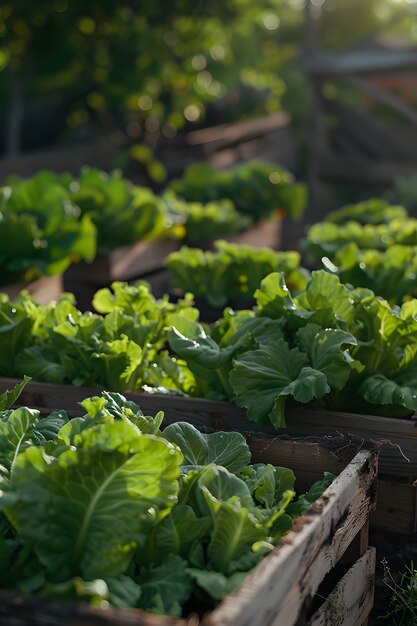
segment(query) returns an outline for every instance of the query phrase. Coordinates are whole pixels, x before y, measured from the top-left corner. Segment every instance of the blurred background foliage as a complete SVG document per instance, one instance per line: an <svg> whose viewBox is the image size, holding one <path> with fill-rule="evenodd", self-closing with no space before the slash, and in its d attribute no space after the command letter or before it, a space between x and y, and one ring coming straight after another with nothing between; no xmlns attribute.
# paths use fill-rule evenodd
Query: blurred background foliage
<svg viewBox="0 0 417 626"><path fill-rule="evenodd" d="M185 126L195 127L250 117L284 109L298 120L307 114L308 92L305 80L297 65L298 53L304 37L304 0L180 0L160 2L153 0L41 0L5 0L0 6L0 114L4 132L0 136L0 151L9 155L59 142L69 143L86 137L99 127L109 130L116 142L124 139L154 147L161 137L172 138ZM416 12L417 3L409 0L315 0L315 6L322 11L322 42L329 49L346 48L371 34L398 37L410 44L417 40Z"/></svg>

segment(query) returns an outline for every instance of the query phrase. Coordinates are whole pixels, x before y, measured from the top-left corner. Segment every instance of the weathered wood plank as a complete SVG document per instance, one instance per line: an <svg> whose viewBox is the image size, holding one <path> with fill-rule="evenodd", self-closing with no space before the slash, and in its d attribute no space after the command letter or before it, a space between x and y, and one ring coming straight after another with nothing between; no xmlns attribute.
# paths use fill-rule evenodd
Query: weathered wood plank
<svg viewBox="0 0 417 626"><path fill-rule="evenodd" d="M318 436L346 434L376 441L391 441L382 448L380 459L380 474L408 478L417 478L417 457L415 453L417 442L417 419L397 419L335 411L303 408L290 409L286 414L287 428L277 431L271 426L257 424L248 420L243 409L231 403L195 398L168 396L164 395L126 392L126 397L138 403L144 412L164 411L166 423L192 418L194 425L217 428L226 426L237 430L268 433L274 435L286 433L296 437L309 435ZM31 381L24 390L19 399L19 405L26 404L53 410L61 408L71 411L79 411L79 402L88 396L99 395L100 390L95 388L60 385ZM16 379L0 378L0 393L20 382Z"/></svg>
<svg viewBox="0 0 417 626"><path fill-rule="evenodd" d="M40 304L46 305L52 300L57 300L60 296L63 290L63 280L61 275L54 276L45 276L31 282L14 284L5 286L0 286L0 293L6 293L12 301L17 298L22 290L27 290L34 300Z"/></svg>
<svg viewBox="0 0 417 626"><path fill-rule="evenodd" d="M380 530L395 532L401 534L414 535L417 531L417 486L414 484L408 484L393 480L379 480L378 485L378 502L377 509L371 517L372 528Z"/></svg>
<svg viewBox="0 0 417 626"><path fill-rule="evenodd" d="M339 53L323 52L319 52L309 57L305 56L301 58L302 69L310 76L315 77L326 78L349 75L365 75L381 73L386 74L390 72L406 71L417 67L417 51L415 48L407 50L393 50L377 46L360 49L354 49Z"/></svg>
<svg viewBox="0 0 417 626"><path fill-rule="evenodd" d="M224 238L227 242L243 245L249 245L255 247L268 247L272 249L279 249L281 240L281 220L277 219L275 220L263 220L251 228L236 234L230 235Z"/></svg>
<svg viewBox="0 0 417 626"><path fill-rule="evenodd" d="M23 596L19 592L7 591L0 591L0 626L188 626L196 626L199 622L172 618L166 618L139 610L106 609L106 610L80 603L56 602L37 597Z"/></svg>
<svg viewBox="0 0 417 626"><path fill-rule="evenodd" d="M206 626L293 626L300 615L304 602L313 597L325 576L335 565L366 521L375 497L374 488L377 468L371 452L363 450L357 454L355 458L309 511L307 515L299 521L298 526L255 569L235 592L227 597L202 623Z"/></svg>
<svg viewBox="0 0 417 626"><path fill-rule="evenodd" d="M231 124L223 124L190 132L186 135L185 139L186 143L193 146L202 145L208 145L215 146L216 149L250 138L258 137L259 135L268 134L277 129L287 128L291 120L290 116L284 112L280 112L252 120L246 120Z"/></svg>
<svg viewBox="0 0 417 626"><path fill-rule="evenodd" d="M349 570L329 595L324 603L308 622L308 626L358 626L362 625L369 614L373 605L376 552L375 548L369 548L365 553Z"/></svg>
<svg viewBox="0 0 417 626"><path fill-rule="evenodd" d="M129 280L141 277L148 273L162 268L165 257L171 252L177 250L180 245L178 241L168 239L159 241L144 241L129 245L116 248L105 255L98 255L91 264L81 263L70 267L66 274L68 280L75 281L79 280L84 283L90 283L98 286L107 285L116 280Z"/></svg>

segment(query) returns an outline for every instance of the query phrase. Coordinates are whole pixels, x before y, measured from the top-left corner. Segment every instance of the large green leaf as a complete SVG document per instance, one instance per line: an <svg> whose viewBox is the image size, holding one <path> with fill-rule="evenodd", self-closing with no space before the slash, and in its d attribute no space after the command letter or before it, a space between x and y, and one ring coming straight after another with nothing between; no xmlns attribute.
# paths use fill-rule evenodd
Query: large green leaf
<svg viewBox="0 0 417 626"><path fill-rule="evenodd" d="M182 611L182 606L191 595L192 587L192 580L190 576L187 572L186 561L179 556L170 554L166 558L163 564L146 568L142 568L139 579L142 593L141 600L141 607L149 612L171 615L179 617Z"/></svg>
<svg viewBox="0 0 417 626"><path fill-rule="evenodd" d="M270 464L264 464L260 463L246 467L239 476L245 481L254 499L265 507L271 509L282 497L285 491L294 489L295 475L291 469L280 467L275 467Z"/></svg>
<svg viewBox="0 0 417 626"><path fill-rule="evenodd" d="M185 422L178 422L167 426L162 434L165 438L179 446L183 453L184 457L184 464L187 466L202 466L210 464L220 465L226 468L231 472L237 473L246 465L250 462L251 454L248 446L243 436L237 432L219 432L208 434L202 433L189 423Z"/></svg>
<svg viewBox="0 0 417 626"><path fill-rule="evenodd" d="M16 359L16 371L20 374L26 373L37 380L59 384L64 382L66 377L65 369L62 364L57 359L58 355L46 344L41 345L37 345L26 348L19 353Z"/></svg>
<svg viewBox="0 0 417 626"><path fill-rule="evenodd" d="M33 430L35 426L39 421L40 412L36 410L25 408L18 408L11 412L6 421L0 421L0 470L4 473L11 474L16 464L19 455L26 447L32 443Z"/></svg>
<svg viewBox="0 0 417 626"><path fill-rule="evenodd" d="M345 286L341 284L338 277L323 270L313 272L310 280L305 291L294 299L295 305L304 309L310 312L312 321L334 327L335 324L346 323L353 317L353 301L349 292Z"/></svg>
<svg viewBox="0 0 417 626"><path fill-rule="evenodd" d="M193 321L183 319L179 328L174 327L168 333L168 340L172 350L188 361L196 364L200 367L210 369L217 369L229 361L237 350L239 350L240 344L232 344L222 349L205 331L201 325Z"/></svg>
<svg viewBox="0 0 417 626"><path fill-rule="evenodd" d="M308 354L312 368L322 372L326 375L328 383L332 389L339 390L343 388L348 380L351 373L351 364L353 360L347 351L342 351L342 346L353 346L357 345L357 341L352 334L338 329L321 329L317 324L308 324L297 332L297 337L303 350Z"/></svg>
<svg viewBox="0 0 417 626"><path fill-rule="evenodd" d="M65 450L56 459L45 457L39 448L31 447L17 457L13 482L1 501L1 507L12 522L22 540L32 546L53 581L58 582L79 575L88 580L116 576L125 571L137 546L139 533L152 519L156 521L167 513L175 502L178 486L179 466L182 460L180 452L166 441L142 434L134 426L124 421L86 430L75 437L75 448Z"/></svg>
<svg viewBox="0 0 417 626"><path fill-rule="evenodd" d="M7 390L2 394L0 396L0 412L10 408L16 401L19 397L24 388L28 383L32 379L28 376L24 376L22 382L14 386L11 390Z"/></svg>
<svg viewBox="0 0 417 626"><path fill-rule="evenodd" d="M203 539L211 530L211 521L209 517L205 517L197 516L194 510L191 506L183 504L178 504L173 508L172 512L161 521L153 530L149 537L146 545L141 551L138 558L141 564L146 557L146 560L156 563L164 562L167 554L179 554L182 558L187 558L192 544Z"/></svg>
<svg viewBox="0 0 417 626"><path fill-rule="evenodd" d="M375 374L365 379L360 385L358 391L359 395L370 404L398 406L403 407L414 413L417 409L417 382L405 383L398 382L389 379L385 376L381 374ZM414 381L416 380L414 374Z"/></svg>
<svg viewBox="0 0 417 626"><path fill-rule="evenodd" d="M325 374L308 366L308 357L296 348L290 349L288 345L283 339L274 344L262 347L257 350L245 353L235 361L233 370L230 374L230 381L238 404L248 409L248 418L259 423L266 423L268 419L278 428L283 427L285 423L284 415L285 397L291 396L298 401L304 403L323 396L330 391Z"/></svg>
<svg viewBox="0 0 417 626"><path fill-rule="evenodd" d="M0 311L0 342L1 346L0 355L0 374L3 376L10 376L11 373L14 372L18 363L18 356L19 352L28 342L32 325L29 317L21 317L17 319L11 319L4 313Z"/></svg>
<svg viewBox="0 0 417 626"><path fill-rule="evenodd" d="M242 507L238 499L236 498L220 504L214 519L214 529L207 550L209 562L215 570L228 574L231 565L233 561L238 559L244 554L251 551L252 545L256 542L267 538L267 531L255 518L247 508Z"/></svg>
<svg viewBox="0 0 417 626"><path fill-rule="evenodd" d="M199 586L215 601L220 601L235 590L243 581L247 576L249 572L235 572L229 576L227 576L217 571L203 570L195 568L187 568L187 571Z"/></svg>
<svg viewBox="0 0 417 626"><path fill-rule="evenodd" d="M104 400L103 408L116 419L127 420L135 424L143 434L150 434L154 435L158 434L161 425L165 414L161 410L154 416L145 416L138 405L132 401L128 401L125 397L118 393L103 391L101 400ZM86 401L80 405L86 407Z"/></svg>
<svg viewBox="0 0 417 626"><path fill-rule="evenodd" d="M296 305L290 293L285 281L284 274L280 272L276 272L270 274L263 279L258 290L254 294L260 316L261 315L277 319L294 315L303 319L307 319L311 316L311 312L304 310Z"/></svg>
<svg viewBox="0 0 417 626"><path fill-rule="evenodd" d="M234 498L238 497L240 503L249 510L254 509L254 503L248 487L245 482L221 466L212 465L205 468L198 479L191 494L190 501L200 516L205 516L211 514L214 518L219 508L220 504Z"/></svg>

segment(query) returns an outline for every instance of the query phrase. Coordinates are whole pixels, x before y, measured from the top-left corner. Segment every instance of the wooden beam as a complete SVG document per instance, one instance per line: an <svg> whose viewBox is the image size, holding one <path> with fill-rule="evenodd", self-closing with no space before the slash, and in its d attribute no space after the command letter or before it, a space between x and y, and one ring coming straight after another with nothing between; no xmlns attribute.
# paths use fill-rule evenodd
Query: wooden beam
<svg viewBox="0 0 417 626"><path fill-rule="evenodd" d="M417 114L416 110L412 108L391 93L372 84L361 78L352 76L347 76L342 79L345 83L357 88L364 92L369 94L379 102L389 107L403 117L413 124L417 126Z"/></svg>
<svg viewBox="0 0 417 626"><path fill-rule="evenodd" d="M324 79L334 77L340 77L348 75L365 75L381 73L386 74L392 72L407 71L417 68L417 49L404 50L391 50L377 46L369 48L356 49L341 53L335 53L319 52L311 57L304 55L300 58L301 67L309 76Z"/></svg>

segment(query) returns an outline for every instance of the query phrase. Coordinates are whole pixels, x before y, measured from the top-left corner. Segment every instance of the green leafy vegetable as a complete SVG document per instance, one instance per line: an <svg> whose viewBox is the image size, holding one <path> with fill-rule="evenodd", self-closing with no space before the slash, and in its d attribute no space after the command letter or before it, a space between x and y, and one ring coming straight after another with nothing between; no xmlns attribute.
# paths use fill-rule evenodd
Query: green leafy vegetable
<svg viewBox="0 0 417 626"><path fill-rule="evenodd" d="M69 182L67 175L59 176L47 171L41 172L26 181L16 177L10 180L9 184L0 188L0 269L3 283L32 280L40 276L62 273L71 263L81 260L91 261L95 257L96 247L96 230L89 215L80 216L80 209L72 203L66 186Z"/></svg>
<svg viewBox="0 0 417 626"><path fill-rule="evenodd" d="M118 246L125 245L138 241L154 239L166 233L169 224L167 211L159 198L149 189L137 187L122 177L118 171L109 174L93 168L83 168L79 177L70 184L71 199L81 210L82 215L89 215L97 228L98 244L98 249L102 252L110 250Z"/></svg>
<svg viewBox="0 0 417 626"><path fill-rule="evenodd" d="M191 166L186 171L182 178L173 182L170 187L177 195L190 202L208 202L226 199L232 199L238 212L244 215L248 215L255 221L270 214L275 211L280 210L288 214L292 218L297 219L301 217L307 201L306 187L300 183L294 183L292 174L277 165L259 162L254 162L246 164L240 164L229 170L218 171L209 164L203 163Z"/></svg>
<svg viewBox="0 0 417 626"><path fill-rule="evenodd" d="M0 395L0 412L10 408L16 401L19 397L24 388L31 379L27 376L24 376L22 382L15 386L12 390L8 390Z"/></svg>
<svg viewBox="0 0 417 626"><path fill-rule="evenodd" d="M209 202L205 204L198 202L187 202L178 198L173 193L166 193L162 198L167 205L168 210L175 223L181 223L185 229L185 243L195 245L212 241L219 238L239 232L247 228L251 225L252 221L250 217L237 212L233 203L229 200L222 200L215 202Z"/></svg>
<svg viewBox="0 0 417 626"><path fill-rule="evenodd" d="M29 375L35 379L53 383L69 383L107 388L116 391L163 387L181 392L190 392L195 384L194 376L181 360L171 356L166 349L167 331L178 317L191 322L197 319L198 313L190 296L174 304L166 297L156 301L145 284L131 285L115 282L111 289L98 290L93 303L103 315L87 312L83 314L75 307L71 299L65 295L57 302L52 302L46 306L36 305L28 295L22 295L12 304L6 296L0 296L0 334L3 348L0 357L0 374L11 376Z"/></svg>
<svg viewBox="0 0 417 626"><path fill-rule="evenodd" d="M295 477L291 470L264 464L250 465L251 456L243 435L232 432L199 433L191 424L173 423L160 433L161 414L146 418L138 406L119 394L103 392L101 397L86 398L80 405L87 413L69 421L64 411L57 411L43 418L33 409L0 410L0 465L2 469L0 499L0 586L57 600L89 602L99 606L111 605L118 608L139 607L150 612L182 617L189 606L198 606L203 596L206 607L213 606L240 584L248 573L291 527L293 517L320 496L331 480L328 475L292 504ZM17 397L19 390L8 392Z"/></svg>
<svg viewBox="0 0 417 626"><path fill-rule="evenodd" d="M267 248L256 248L246 245L231 244L223 240L215 241L216 252L205 251L184 246L178 251L172 253L168 256L166 264L173 274L173 286L184 292L191 292L197 297L205 299L212 307L223 307L229 302L250 302L255 290L260 285L262 278L275 271L283 271L291 289L299 291L305 288L308 278L308 272L299 266L301 256L296 252L277 252Z"/></svg>

